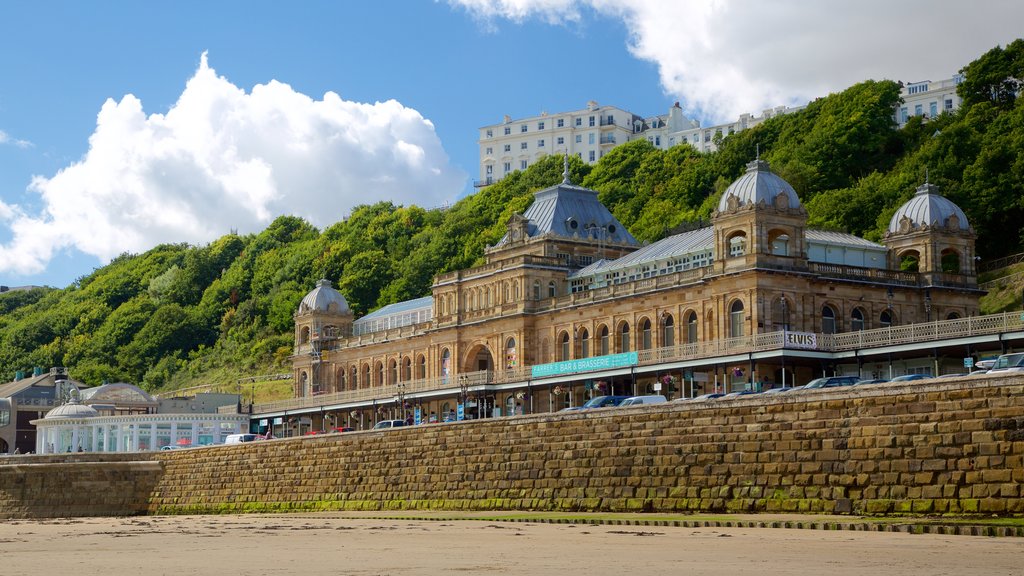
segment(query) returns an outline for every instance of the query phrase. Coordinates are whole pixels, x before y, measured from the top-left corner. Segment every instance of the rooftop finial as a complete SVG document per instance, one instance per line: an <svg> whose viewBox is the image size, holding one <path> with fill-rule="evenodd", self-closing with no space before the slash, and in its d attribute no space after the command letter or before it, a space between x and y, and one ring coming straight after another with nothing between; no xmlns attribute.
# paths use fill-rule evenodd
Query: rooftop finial
<svg viewBox="0 0 1024 576"><path fill-rule="evenodd" d="M755 146L756 153L755 160L759 160L759 143L756 143Z"/></svg>
<svg viewBox="0 0 1024 576"><path fill-rule="evenodd" d="M929 171L927 165L925 168L925 184L929 184Z"/></svg>
<svg viewBox="0 0 1024 576"><path fill-rule="evenodd" d="M563 179L562 183L567 185L571 184L569 173L569 167L568 154L567 149L564 155L564 164Z"/></svg>

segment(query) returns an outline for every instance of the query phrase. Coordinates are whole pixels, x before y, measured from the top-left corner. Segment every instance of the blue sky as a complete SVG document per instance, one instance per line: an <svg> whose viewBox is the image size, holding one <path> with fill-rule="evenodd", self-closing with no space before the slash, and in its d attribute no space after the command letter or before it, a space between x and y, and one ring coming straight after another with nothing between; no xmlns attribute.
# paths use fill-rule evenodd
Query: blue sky
<svg viewBox="0 0 1024 576"><path fill-rule="evenodd" d="M169 2L0 2L0 284L65 286L122 252L142 252L161 242L206 243L230 231L257 232L283 212L302 216L321 227L344 218L353 205L380 200L434 206L470 194L478 163L477 128L503 118L579 109L592 99L646 115L665 113L674 100L705 124L772 105L800 103L865 78L942 79L991 46L1011 40L1022 9L1013 2L992 2L965 15L913 0L903 6L931 13L915 28L883 2L866 1L835 30L819 23L837 19L836 9L815 12L814 3L780 2L768 14L727 1L650 3L637 1L493 0L335 2ZM959 31L933 50L897 57L915 37L933 38L945 28ZM860 23L871 23L876 42L864 43ZM766 44L765 29L792 28Z"/></svg>

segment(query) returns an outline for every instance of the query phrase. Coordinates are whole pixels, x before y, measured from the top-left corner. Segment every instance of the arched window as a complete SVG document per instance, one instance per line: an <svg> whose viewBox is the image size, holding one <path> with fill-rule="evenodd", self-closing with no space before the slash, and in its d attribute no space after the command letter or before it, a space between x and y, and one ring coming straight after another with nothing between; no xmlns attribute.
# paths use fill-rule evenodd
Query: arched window
<svg viewBox="0 0 1024 576"><path fill-rule="evenodd" d="M917 251L912 250L906 252L900 256L900 262L899 266L901 271L908 272L918 272L920 256Z"/></svg>
<svg viewBox="0 0 1024 576"><path fill-rule="evenodd" d="M351 368L350 389L354 390L359 388L358 368L354 364Z"/></svg>
<svg viewBox="0 0 1024 576"><path fill-rule="evenodd" d="M946 317L947 320L953 320L961 318L960 314L959 313L954 311L955 312L950 312Z"/></svg>
<svg viewBox="0 0 1024 576"><path fill-rule="evenodd" d="M957 274L961 273L960 254L955 250L950 248L942 251L940 264L942 272L947 273Z"/></svg>
<svg viewBox="0 0 1024 576"><path fill-rule="evenodd" d="M548 285L548 296L549 298L553 298L557 296L556 290L556 286L555 284L552 280Z"/></svg>
<svg viewBox="0 0 1024 576"><path fill-rule="evenodd" d="M308 384L309 386L308 379L308 375L304 370L300 375L300 388L302 396L309 396Z"/></svg>
<svg viewBox="0 0 1024 576"><path fill-rule="evenodd" d="M509 284L505 282L504 287L504 303L508 303L511 302L511 289Z"/></svg>
<svg viewBox="0 0 1024 576"><path fill-rule="evenodd" d="M784 233L777 233L770 241L770 247L772 255L789 256L789 236Z"/></svg>
<svg viewBox="0 0 1024 576"><path fill-rule="evenodd" d="M412 372L412 361L410 357L405 357L402 362L403 369L402 372L402 381L408 381L413 379Z"/></svg>
<svg viewBox="0 0 1024 576"><path fill-rule="evenodd" d="M865 329L865 324L863 311L859 308L854 308L851 314L851 331L861 331Z"/></svg>
<svg viewBox="0 0 1024 576"><path fill-rule="evenodd" d="M300 344L307 344L310 339L310 328L303 326L300 332Z"/></svg>
<svg viewBox="0 0 1024 576"><path fill-rule="evenodd" d="M652 346L652 333L650 320L645 318L641 323L641 327L640 350L649 350Z"/></svg>
<svg viewBox="0 0 1024 576"><path fill-rule="evenodd" d="M833 308L828 305L823 306L821 314L822 318L822 334L835 334L837 330L836 319L836 314Z"/></svg>
<svg viewBox="0 0 1024 576"><path fill-rule="evenodd" d="M737 234L729 239L729 256L731 257L742 256L746 251L746 237L742 234Z"/></svg>
<svg viewBox="0 0 1024 576"><path fill-rule="evenodd" d="M508 338L505 345L506 355L506 368L515 368L518 364L518 360L516 346L516 340L513 338Z"/></svg>
<svg viewBox="0 0 1024 576"><path fill-rule="evenodd" d="M421 379L426 378L426 363L425 356L420 355L417 360L416 378Z"/></svg>
<svg viewBox="0 0 1024 576"><path fill-rule="evenodd" d="M610 351L609 332L607 326L602 326L599 333L600 343L600 355L608 355Z"/></svg>
<svg viewBox="0 0 1024 576"><path fill-rule="evenodd" d="M560 361L566 361L570 359L570 340L568 332L562 332L559 339L560 345Z"/></svg>
<svg viewBox="0 0 1024 576"><path fill-rule="evenodd" d="M579 333L580 345L580 357L585 358L590 356L590 348L589 333L586 328L581 328Z"/></svg>
<svg viewBox="0 0 1024 576"><path fill-rule="evenodd" d="M740 337L744 336L744 304L740 299L733 302L730 308L730 337Z"/></svg>
<svg viewBox="0 0 1024 576"><path fill-rule="evenodd" d="M388 362L388 377L387 384L395 384L398 380L398 363L393 359Z"/></svg>
<svg viewBox="0 0 1024 576"><path fill-rule="evenodd" d="M450 351L446 348L442 350L441 359L441 377L446 378L451 374L450 357Z"/></svg>
<svg viewBox="0 0 1024 576"><path fill-rule="evenodd" d="M883 328L887 328L892 326L893 322L893 318L891 310L884 310L880 315L880 326Z"/></svg>
<svg viewBox="0 0 1024 576"><path fill-rule="evenodd" d="M619 352L630 352L630 340L629 342L630 330L628 322L623 322L620 327L619 332Z"/></svg>
<svg viewBox="0 0 1024 576"><path fill-rule="evenodd" d="M385 381L385 365L381 362L377 362L375 368L375 380L374 385L379 386L383 385Z"/></svg>
<svg viewBox="0 0 1024 576"><path fill-rule="evenodd" d="M346 370L343 366L337 370L337 391L341 391L345 390L346 384Z"/></svg>
<svg viewBox="0 0 1024 576"><path fill-rule="evenodd" d="M686 321L686 344L693 344L697 342L698 324L698 318L696 312L690 311Z"/></svg>
<svg viewBox="0 0 1024 576"><path fill-rule="evenodd" d="M663 325L662 346L667 347L674 346L674 320L672 315L665 315L664 318Z"/></svg>
<svg viewBox="0 0 1024 576"><path fill-rule="evenodd" d="M533 299L535 300L539 300L540 298L540 283L539 281L535 281L533 285Z"/></svg>
<svg viewBox="0 0 1024 576"><path fill-rule="evenodd" d="M362 381L364 387L372 387L371 374L371 369L369 364L363 364L363 377Z"/></svg>

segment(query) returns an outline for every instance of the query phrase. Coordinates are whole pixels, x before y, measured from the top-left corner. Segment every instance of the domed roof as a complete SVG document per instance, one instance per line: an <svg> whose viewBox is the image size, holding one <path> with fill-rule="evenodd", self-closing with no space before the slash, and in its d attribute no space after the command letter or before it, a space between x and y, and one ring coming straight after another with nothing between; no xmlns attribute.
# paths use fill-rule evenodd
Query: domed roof
<svg viewBox="0 0 1024 576"><path fill-rule="evenodd" d="M926 181L923 185L917 188L914 196L900 207L892 216L888 229L889 233L904 233L912 231L923 226L944 227L958 231L962 230L967 231L971 230L967 217L960 207L938 193L938 187Z"/></svg>
<svg viewBox="0 0 1024 576"><path fill-rule="evenodd" d="M317 283L315 288L304 297L299 307L299 312L322 312L345 313L350 312L347 302L341 293L333 288L331 282L325 279L321 279Z"/></svg>
<svg viewBox="0 0 1024 576"><path fill-rule="evenodd" d="M94 417L99 415L98 411L90 406L84 405L79 402L78 393L77 389L72 389L70 398L67 403L52 409L45 415L44 419L71 418L85 418Z"/></svg>
<svg viewBox="0 0 1024 576"><path fill-rule="evenodd" d="M149 394L136 386L126 383L108 383L97 387L85 389L81 391L80 396L82 400L93 404L100 403L157 403Z"/></svg>
<svg viewBox="0 0 1024 576"><path fill-rule="evenodd" d="M747 171L727 188L721 197L718 207L718 212L724 212L733 208L749 204L757 205L762 201L767 205L782 208L795 208L800 207L801 203L793 187L779 176L771 172L766 161L758 159L747 164ZM784 200L776 200L782 193ZM735 200L730 199L735 196Z"/></svg>

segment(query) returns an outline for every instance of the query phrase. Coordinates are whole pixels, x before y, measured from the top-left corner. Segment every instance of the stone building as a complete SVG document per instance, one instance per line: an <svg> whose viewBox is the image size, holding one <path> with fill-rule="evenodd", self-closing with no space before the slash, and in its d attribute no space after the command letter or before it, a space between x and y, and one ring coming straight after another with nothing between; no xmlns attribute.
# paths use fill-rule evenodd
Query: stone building
<svg viewBox="0 0 1024 576"><path fill-rule="evenodd" d="M710 224L642 247L600 202L596 192L569 183L567 166L564 182L538 192L529 210L508 220L506 236L487 251L484 265L437 276L429 297L393 304L356 320L343 297L324 279L306 296L295 315L294 394L320 404L321 424L364 426L386 417L444 418L462 401L468 418L554 410L578 404L593 394L662 392L678 396L710 391L801 384L824 371L858 370L812 348L837 334L977 315L979 311L974 254L974 234L963 212L927 182L895 215L882 245L845 233L807 229L807 214L793 188L758 159L723 194ZM276 419L287 426L287 409Z"/></svg>

